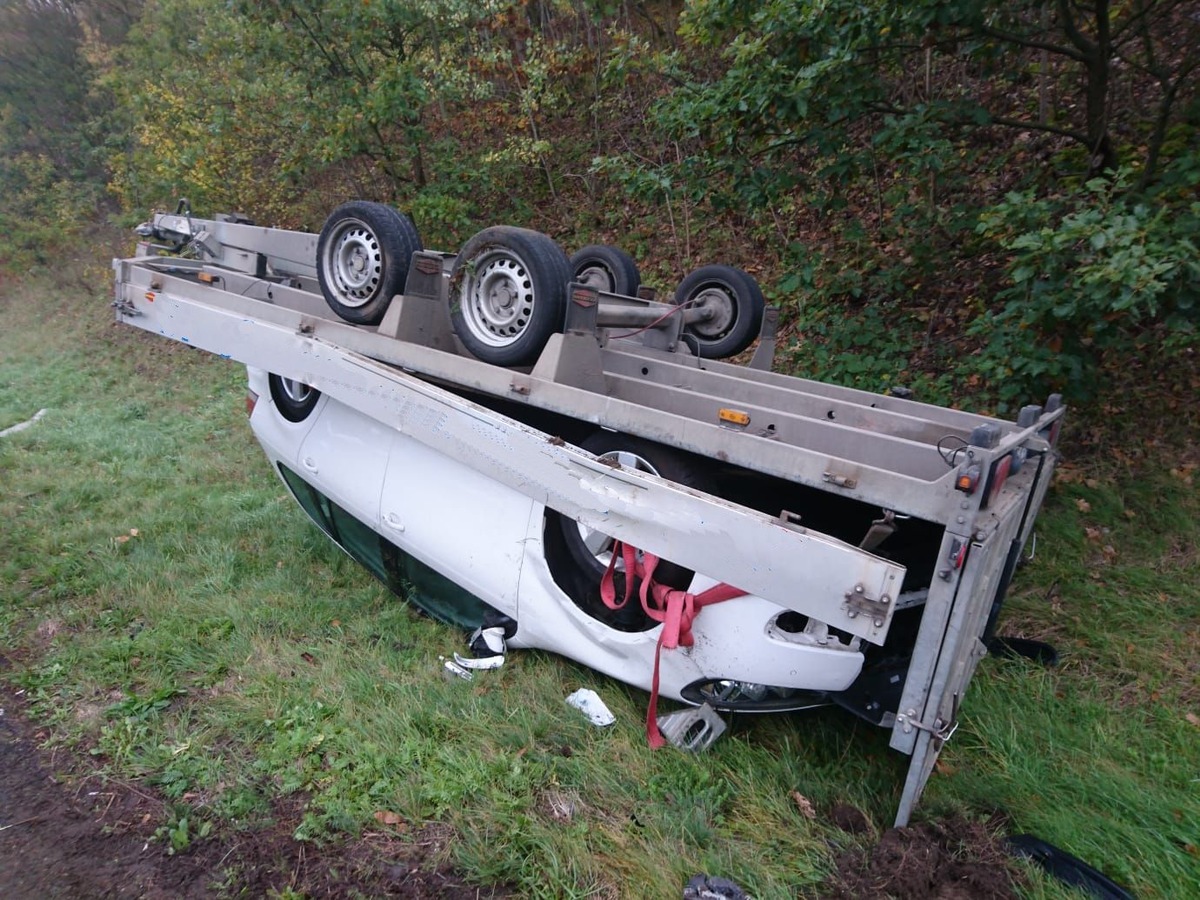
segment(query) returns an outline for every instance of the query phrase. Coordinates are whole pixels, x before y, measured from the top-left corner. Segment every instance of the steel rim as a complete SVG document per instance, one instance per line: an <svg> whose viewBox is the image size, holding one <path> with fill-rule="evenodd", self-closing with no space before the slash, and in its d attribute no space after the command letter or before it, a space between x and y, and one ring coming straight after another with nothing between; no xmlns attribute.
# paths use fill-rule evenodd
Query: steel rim
<svg viewBox="0 0 1200 900"><path fill-rule="evenodd" d="M607 568L612 557L614 537L576 522L580 540L587 551L601 567ZM598 455L598 459L620 463L622 467L657 476L658 472L647 460L635 453L627 451L612 451ZM618 558L614 570L623 572L625 568L623 558ZM642 557L642 551L638 550L638 559Z"/></svg>
<svg viewBox="0 0 1200 900"><path fill-rule="evenodd" d="M709 285L696 294L685 304L689 307L707 310L710 314L709 318L692 323L689 327L692 331L706 337L719 337L728 332L736 320L737 304L731 293L722 286Z"/></svg>
<svg viewBox="0 0 1200 900"><path fill-rule="evenodd" d="M329 240L325 254L324 267L330 277L339 301L347 307L361 307L374 298L382 283L384 264L383 252L379 239L372 230L359 220L349 219L342 223Z"/></svg>
<svg viewBox="0 0 1200 900"><path fill-rule="evenodd" d="M464 320L473 335L484 344L494 347L505 347L517 342L530 326L535 307L535 297L531 274L528 267L517 255L503 251L494 251L477 257L469 263L471 273L464 281L461 293L461 312Z"/></svg>
<svg viewBox="0 0 1200 900"><path fill-rule="evenodd" d="M613 292L615 284L614 274L605 266L599 263L586 266L575 274L575 282L603 291Z"/></svg>

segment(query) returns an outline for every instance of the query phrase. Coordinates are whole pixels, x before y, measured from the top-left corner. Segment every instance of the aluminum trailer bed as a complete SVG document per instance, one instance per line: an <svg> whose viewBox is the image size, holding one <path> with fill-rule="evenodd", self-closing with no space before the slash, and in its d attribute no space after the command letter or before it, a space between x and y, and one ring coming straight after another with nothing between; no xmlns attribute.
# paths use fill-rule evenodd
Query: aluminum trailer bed
<svg viewBox="0 0 1200 900"><path fill-rule="evenodd" d="M574 285L563 331L552 336L534 365L514 370L472 359L453 332L448 291L451 254L415 253L405 287L377 326L350 325L331 312L317 284L317 235L252 226L235 220L159 215L154 228L186 237L191 258L163 255L144 244L134 258L115 261L117 320L304 383L587 525L768 598L874 645L884 645L898 611L921 607L901 675L883 673L891 688L865 680L844 698L856 712L892 730L891 747L913 757L896 819L907 823L943 743L954 731L961 702L1048 487L1057 457L1054 444L1065 410L1057 400L1025 408L1015 422L768 372L774 341L769 318L751 367L697 358L675 332L645 331L639 340L614 338L611 323L651 320L659 306ZM607 466L555 435L529 424L524 409L643 438L759 478L784 482L878 509L880 533L854 543L820 533L785 508L766 513L701 491ZM929 586L901 593L904 568L871 552L898 522L911 517L936 531L924 562Z"/></svg>

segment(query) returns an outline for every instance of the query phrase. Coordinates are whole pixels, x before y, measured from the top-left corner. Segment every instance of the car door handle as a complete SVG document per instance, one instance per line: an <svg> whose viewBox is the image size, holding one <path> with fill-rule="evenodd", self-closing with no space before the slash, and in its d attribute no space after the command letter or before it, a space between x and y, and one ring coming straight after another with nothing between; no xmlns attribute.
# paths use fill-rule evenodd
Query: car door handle
<svg viewBox="0 0 1200 900"><path fill-rule="evenodd" d="M385 526L394 531L401 532L405 532L405 526L400 516L393 512L383 516L383 522Z"/></svg>

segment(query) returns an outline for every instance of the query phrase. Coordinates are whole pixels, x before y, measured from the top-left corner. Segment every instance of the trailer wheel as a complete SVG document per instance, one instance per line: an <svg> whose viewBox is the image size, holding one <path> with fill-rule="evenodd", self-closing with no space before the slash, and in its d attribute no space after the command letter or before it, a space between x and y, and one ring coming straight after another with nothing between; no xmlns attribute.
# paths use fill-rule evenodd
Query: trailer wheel
<svg viewBox="0 0 1200 900"><path fill-rule="evenodd" d="M327 219L319 236L317 252L317 276L323 294L328 304L339 317L354 324L375 325L381 321L393 297L403 291L412 254L423 249L419 235L410 219L386 204L353 200L336 208Z"/></svg>
<svg viewBox="0 0 1200 900"><path fill-rule="evenodd" d="M270 393L276 407L284 418L291 422L302 422L311 414L321 396L319 391L301 382L271 373L268 378Z"/></svg>
<svg viewBox="0 0 1200 900"><path fill-rule="evenodd" d="M455 260L450 289L458 294L451 314L456 334L470 353L482 361L501 366L519 366L534 363L552 334L561 330L565 316L567 287L570 279L570 263L558 244L542 233L522 228L498 226L483 230L470 239Z"/></svg>
<svg viewBox="0 0 1200 900"><path fill-rule="evenodd" d="M584 284L604 292L635 297L640 286L640 273L632 256L620 248L604 245L590 245L582 248L570 257L573 281Z"/></svg>
<svg viewBox="0 0 1200 900"><path fill-rule="evenodd" d="M610 610L600 597L600 583L611 557L613 538L548 508L545 519L544 544L547 564L556 583L576 605L593 618L614 629L626 632L639 632L655 627L658 623L646 616L636 596L641 583L634 583L634 594L621 610ZM605 460L702 490L711 480L701 468L685 455L660 445L621 433L600 431L589 436L580 446ZM662 559L655 570L655 581L679 589L690 587L695 572ZM618 598L625 596L625 574L619 559L614 579Z"/></svg>
<svg viewBox="0 0 1200 900"><path fill-rule="evenodd" d="M711 318L686 325L683 332L701 358L720 359L735 355L746 349L759 334L765 303L761 290L754 278L744 271L725 265L708 265L697 269L685 277L678 287L673 302L677 305L710 310Z"/></svg>

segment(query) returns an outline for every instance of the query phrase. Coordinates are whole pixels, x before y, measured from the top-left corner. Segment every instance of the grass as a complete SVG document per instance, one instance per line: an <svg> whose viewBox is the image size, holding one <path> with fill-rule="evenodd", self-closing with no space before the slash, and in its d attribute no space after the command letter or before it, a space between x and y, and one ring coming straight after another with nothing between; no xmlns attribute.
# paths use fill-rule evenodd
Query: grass
<svg viewBox="0 0 1200 900"><path fill-rule="evenodd" d="M461 647L461 635L408 610L318 534L273 477L243 418L244 374L238 366L109 322L106 270L99 266L75 274L70 289L28 279L0 298L0 430L48 409L36 426L0 439L0 624L11 669L54 741L92 753L113 777L145 779L169 801L160 834L176 850L219 829L255 828L299 805L296 836L318 842L381 827L408 834L433 821L453 832L448 860L482 884L501 880L528 897L675 897L689 876L701 871L732 878L760 899L818 892L840 848L868 846L891 821L907 761L887 748L886 735L835 712L734 719L730 733L702 756L647 751L641 729L646 695L548 654L522 653L471 683L443 679L438 658ZM1006 632L1052 640L1064 655L1058 669L985 659L964 706L964 723L943 754L919 816L1004 814L1011 832L1030 831L1091 862L1144 897L1200 896L1200 555L1200 505L1190 460L1182 457L1138 471L1066 468L1039 526L1037 557L1019 576L1004 620ZM562 701L577 686L596 688L619 719L611 730L596 730ZM827 810L841 801L864 810L875 834L850 836L829 824ZM1033 873L1024 889L1030 897L1070 897L1068 890ZM792 792L811 800L818 817L805 817Z"/></svg>

